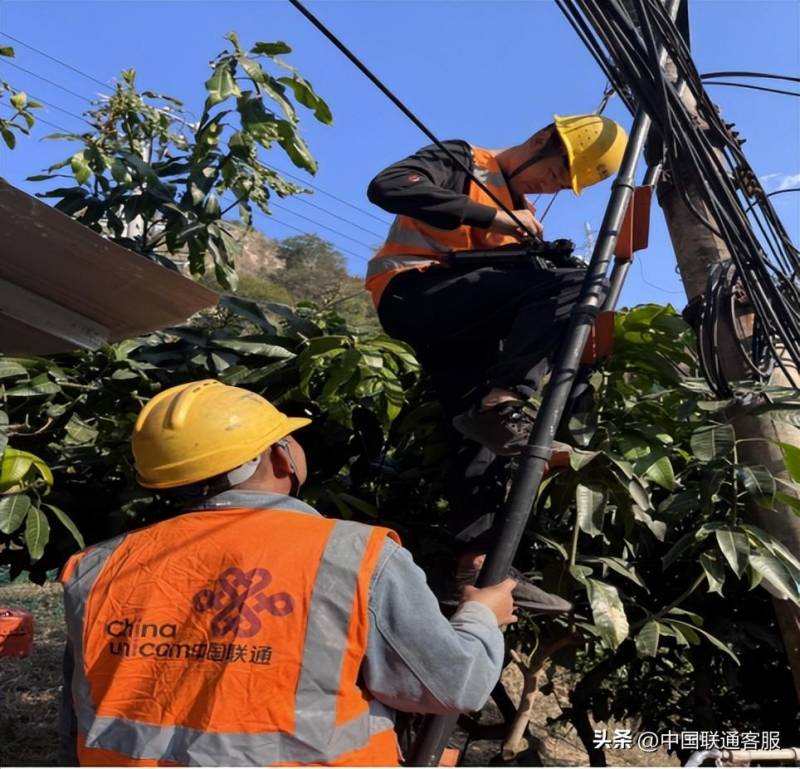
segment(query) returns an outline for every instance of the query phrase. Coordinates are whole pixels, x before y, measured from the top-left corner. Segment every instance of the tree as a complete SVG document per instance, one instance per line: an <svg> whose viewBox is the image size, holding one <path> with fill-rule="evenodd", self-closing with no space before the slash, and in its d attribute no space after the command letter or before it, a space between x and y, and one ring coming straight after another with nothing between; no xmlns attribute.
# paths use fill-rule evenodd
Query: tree
<svg viewBox="0 0 800 769"><path fill-rule="evenodd" d="M43 106L38 102L29 98L25 92L17 90L7 82L0 79L0 105L12 110L10 116L0 115L0 135L9 149L14 149L16 145L16 137L13 131L28 135L35 122L34 114L30 111ZM14 58L15 54L13 47L0 47L0 57ZM5 96L8 96L8 105L5 104Z"/></svg>
<svg viewBox="0 0 800 769"><path fill-rule="evenodd" d="M342 297L348 274L344 257L328 242L315 235L308 234L286 238L278 243L276 255L282 261L284 266L282 270L274 274L275 281L286 288L290 293L324 306Z"/></svg>
<svg viewBox="0 0 800 769"><path fill-rule="evenodd" d="M253 205L268 214L271 194L283 197L303 191L263 163L259 152L278 145L295 165L314 174L317 165L298 130L299 116L291 98L311 111L316 120L330 125L332 117L328 106L314 91L310 83L278 55L292 51L285 42L258 42L246 52L233 32L225 37L232 44L212 61L212 74L205 84L207 96L196 122L177 98L137 89L135 70L124 71L112 95L87 112L91 130L80 134L56 134L51 137L80 143L84 147L31 180L42 181L66 175L57 171L68 168L78 185L50 190L41 196L58 199L55 207L125 246L170 267L174 258L188 258L192 274L203 275L210 257L219 284L234 289L236 278L234 262L239 246L224 218L234 208L242 222L250 227ZM287 74L276 76L270 72L276 68Z"/></svg>

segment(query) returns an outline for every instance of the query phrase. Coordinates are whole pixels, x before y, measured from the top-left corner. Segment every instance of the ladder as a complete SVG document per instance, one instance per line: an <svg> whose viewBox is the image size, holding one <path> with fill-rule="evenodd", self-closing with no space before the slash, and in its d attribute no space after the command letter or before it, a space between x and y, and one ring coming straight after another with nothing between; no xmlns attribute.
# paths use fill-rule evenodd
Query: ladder
<svg viewBox="0 0 800 769"><path fill-rule="evenodd" d="M628 143L605 213L600 232L587 269L580 296L572 312L527 445L522 453L503 512L503 524L497 540L488 554L477 581L478 588L494 585L505 580L514 559L551 457L553 440L569 401L580 366L592 363L608 352L608 342L613 326L613 313L635 252L646 246L651 192L659 172L658 167L648 169L643 186L635 187L635 171L647 138L651 122L647 114L640 108L635 116ZM427 716L405 764L411 766L438 766L459 716ZM610 287L605 299L603 290L608 276ZM610 274L612 256L616 257Z"/></svg>

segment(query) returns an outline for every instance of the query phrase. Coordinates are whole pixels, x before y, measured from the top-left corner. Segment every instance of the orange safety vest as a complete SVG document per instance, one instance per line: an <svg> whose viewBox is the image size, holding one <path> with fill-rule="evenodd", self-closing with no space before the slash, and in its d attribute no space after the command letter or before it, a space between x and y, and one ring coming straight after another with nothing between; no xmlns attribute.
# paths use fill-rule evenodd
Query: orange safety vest
<svg viewBox="0 0 800 769"><path fill-rule="evenodd" d="M374 700L357 682L367 645L369 585L386 538L399 539L388 529L322 518L297 499L270 494L262 507L212 508L188 513L97 545L70 558L62 573L68 632L75 660L72 689L78 727L78 754L81 765L350 765L395 766L400 763L391 710Z"/></svg>
<svg viewBox="0 0 800 769"><path fill-rule="evenodd" d="M476 249L489 249L519 242L517 238L464 224L452 230L433 227L409 216L399 215L394 220L384 245L369 262L365 284L377 308L383 292L390 281L397 274L411 269L426 270L431 266L445 261L447 252ZM487 150L471 146L473 161L473 173L509 208L513 208L512 197L495 155ZM468 193L470 200L496 208L496 203L471 179Z"/></svg>

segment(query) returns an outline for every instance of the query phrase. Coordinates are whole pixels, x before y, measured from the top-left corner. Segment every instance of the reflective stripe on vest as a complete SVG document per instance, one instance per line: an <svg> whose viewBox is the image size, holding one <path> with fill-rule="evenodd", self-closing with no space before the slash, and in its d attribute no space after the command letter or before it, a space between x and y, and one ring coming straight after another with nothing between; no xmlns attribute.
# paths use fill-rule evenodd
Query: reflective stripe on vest
<svg viewBox="0 0 800 769"><path fill-rule="evenodd" d="M393 729L392 711L372 699L368 704L368 710L344 723L336 724L337 698L359 576L370 539L379 529L337 520L329 532L312 589L299 679L295 699L295 726L293 734L277 731L255 732L208 731L177 725L161 725L98 714L87 675L83 646L87 605L94 585L108 559L126 538L118 537L82 553L65 580L65 604L75 661L73 687L79 736L86 747L111 751L135 759L169 761L184 765L254 765L330 763L340 756L367 747L373 736ZM298 500L281 496L279 506L281 511L316 512Z"/></svg>
<svg viewBox="0 0 800 769"><path fill-rule="evenodd" d="M407 216L400 215L395 218L383 246L369 262L365 284L377 308L384 290L395 275L408 270L425 270L444 261L446 254L452 251L497 247L518 242L514 236L493 233L489 230L463 225L451 230L436 228ZM472 147L473 173L484 184L509 208L513 207L511 196L507 183L494 155L487 150ZM467 191L472 201L495 208L498 204L472 180Z"/></svg>

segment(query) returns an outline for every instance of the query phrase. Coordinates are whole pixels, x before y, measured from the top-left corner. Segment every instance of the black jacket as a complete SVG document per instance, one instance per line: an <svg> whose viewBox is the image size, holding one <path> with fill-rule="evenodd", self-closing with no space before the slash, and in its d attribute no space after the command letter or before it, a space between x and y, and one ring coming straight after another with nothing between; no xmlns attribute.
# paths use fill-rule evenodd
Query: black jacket
<svg viewBox="0 0 800 769"><path fill-rule="evenodd" d="M406 215L434 227L451 230L463 225L485 228L490 226L496 213L496 208L472 201L468 195L470 176L436 145L430 145L384 169L370 183L367 194L370 201L390 213ZM460 140L449 140L442 144L472 171L473 163L470 143Z"/></svg>

